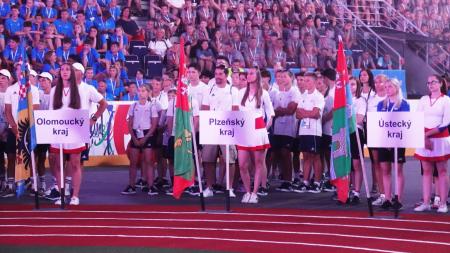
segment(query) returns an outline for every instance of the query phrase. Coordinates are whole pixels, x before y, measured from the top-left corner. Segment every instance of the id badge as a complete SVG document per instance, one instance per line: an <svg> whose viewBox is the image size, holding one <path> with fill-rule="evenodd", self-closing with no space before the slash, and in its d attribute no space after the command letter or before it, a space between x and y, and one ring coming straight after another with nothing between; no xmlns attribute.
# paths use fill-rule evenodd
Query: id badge
<svg viewBox="0 0 450 253"><path fill-rule="evenodd" d="M137 131L136 129L136 137L139 139L144 137L144 135L143 130L138 129Z"/></svg>
<svg viewBox="0 0 450 253"><path fill-rule="evenodd" d="M310 129L310 120L308 119L302 119L301 124L301 128L304 129Z"/></svg>

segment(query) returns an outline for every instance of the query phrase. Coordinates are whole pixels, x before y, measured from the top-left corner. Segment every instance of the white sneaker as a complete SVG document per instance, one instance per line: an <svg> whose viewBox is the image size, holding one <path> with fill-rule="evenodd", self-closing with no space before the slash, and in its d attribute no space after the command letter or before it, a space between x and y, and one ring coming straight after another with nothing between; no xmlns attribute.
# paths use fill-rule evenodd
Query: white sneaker
<svg viewBox="0 0 450 253"><path fill-rule="evenodd" d="M415 208L414 209L415 212L417 212L430 211L431 210L431 206L428 204L422 203L421 205Z"/></svg>
<svg viewBox="0 0 450 253"><path fill-rule="evenodd" d="M214 195L213 190L208 187L203 191L203 195L205 198L209 197L213 197Z"/></svg>
<svg viewBox="0 0 450 253"><path fill-rule="evenodd" d="M61 199L59 199L53 203L56 205L61 205Z"/></svg>
<svg viewBox="0 0 450 253"><path fill-rule="evenodd" d="M248 203L251 196L251 193L247 192L248 193L245 193L241 201L241 203Z"/></svg>
<svg viewBox="0 0 450 253"><path fill-rule="evenodd" d="M251 195L248 201L248 203L257 204L258 202L258 195L254 193L251 193Z"/></svg>
<svg viewBox="0 0 450 253"><path fill-rule="evenodd" d="M78 197L72 197L70 201L69 205L79 205L80 202Z"/></svg>
<svg viewBox="0 0 450 253"><path fill-rule="evenodd" d="M435 195L434 200L432 205L432 209L438 209L440 206L440 197L436 196Z"/></svg>
<svg viewBox="0 0 450 253"><path fill-rule="evenodd" d="M233 188L229 189L230 193L230 197L232 198L236 198L236 196L233 189L231 189Z"/></svg>
<svg viewBox="0 0 450 253"><path fill-rule="evenodd" d="M380 194L380 195L376 200L372 202L372 205L376 206L380 206L384 203L385 199L385 195L384 194Z"/></svg>
<svg viewBox="0 0 450 253"><path fill-rule="evenodd" d="M448 212L448 208L447 205L442 205L444 206L440 206L437 210L438 213L447 213Z"/></svg>

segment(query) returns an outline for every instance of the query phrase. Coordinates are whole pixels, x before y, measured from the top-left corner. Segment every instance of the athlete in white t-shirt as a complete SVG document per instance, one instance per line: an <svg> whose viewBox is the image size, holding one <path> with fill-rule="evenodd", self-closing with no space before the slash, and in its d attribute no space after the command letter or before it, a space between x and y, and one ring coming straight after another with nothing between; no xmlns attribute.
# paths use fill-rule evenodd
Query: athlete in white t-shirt
<svg viewBox="0 0 450 253"><path fill-rule="evenodd" d="M150 88L146 85L142 85L139 89L139 101L134 102L130 107L128 113L128 126L131 137L130 151L130 169L129 184L122 192L122 194L128 195L137 193L134 186L137 172L137 168L139 165L145 174L145 178L148 183L148 195L158 195L158 190L153 186L154 178L153 156L154 154L153 146L155 143L155 135L154 135L158 125L158 112L155 104L148 100L150 92Z"/></svg>
<svg viewBox="0 0 450 253"><path fill-rule="evenodd" d="M270 94L271 100L274 108L275 114L274 122L272 128L272 137L271 144L273 152L273 158L279 169L280 167L284 182L276 189L280 191L289 192L292 190L291 180L292 182L292 163L291 152L294 138L296 135L296 123L295 112L300 95L299 91L292 86L292 79L291 74L288 70L279 70L278 81L279 89L274 89Z"/></svg>
<svg viewBox="0 0 450 253"><path fill-rule="evenodd" d="M20 86L19 81L11 86L6 89L4 96L5 114L9 127L7 131L7 138L5 150L6 150L8 160L7 165L7 172L8 176L7 183L7 187L6 191L1 195L4 197L12 197L16 195L13 189L14 185L14 181L16 158L16 149L17 137L19 136L18 123L18 114L19 94ZM33 105L33 110L39 109L39 91L35 86L31 86L32 101ZM19 65L16 74L19 80L21 80L22 76Z"/></svg>
<svg viewBox="0 0 450 253"><path fill-rule="evenodd" d="M316 75L313 73L307 73L305 76L305 85L307 90L303 96L298 102L296 114L297 119L301 120L298 135L299 135L300 149L304 157L304 181L298 188L296 192L304 192L307 190L313 193L320 193L321 189L320 182L322 178L323 168L320 157L321 147L322 125L321 120L325 102L323 96L316 88ZM311 167L314 166L314 183L309 186L309 181L311 174Z"/></svg>
<svg viewBox="0 0 450 253"><path fill-rule="evenodd" d="M204 93L201 110L222 111L230 111L239 109L238 94L238 90L227 83L226 69L222 66L217 66L215 72L215 82ZM204 197L209 197L213 196L213 186L216 182L216 165L217 157L219 157L221 162L221 171L224 171L225 166L225 145L204 145L202 152L202 160L203 160L206 177L207 188L203 192ZM233 185L235 167L234 165L237 157L235 145L230 145L229 155L230 169L230 185ZM230 195L235 197L233 190L230 188ZM222 178L218 180L219 185L223 180ZM224 175L224 173L220 173L220 175Z"/></svg>

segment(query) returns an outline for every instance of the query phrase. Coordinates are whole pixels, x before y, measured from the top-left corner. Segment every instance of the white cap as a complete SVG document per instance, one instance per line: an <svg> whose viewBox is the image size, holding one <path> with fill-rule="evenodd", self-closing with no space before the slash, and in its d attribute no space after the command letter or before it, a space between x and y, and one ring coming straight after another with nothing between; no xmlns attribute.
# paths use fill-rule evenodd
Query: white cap
<svg viewBox="0 0 450 253"><path fill-rule="evenodd" d="M37 77L38 76L36 71L32 69L29 69L29 74L35 77Z"/></svg>
<svg viewBox="0 0 450 253"><path fill-rule="evenodd" d="M0 71L0 75L2 75L8 77L8 79L11 79L11 75L10 72L6 69L1 69Z"/></svg>
<svg viewBox="0 0 450 253"><path fill-rule="evenodd" d="M38 76L40 77L49 79L52 83L53 82L53 78L51 74L47 72L43 72Z"/></svg>
<svg viewBox="0 0 450 253"><path fill-rule="evenodd" d="M85 69L83 65L77 62L75 63L73 63L72 66L73 68L80 71L84 74L85 73Z"/></svg>

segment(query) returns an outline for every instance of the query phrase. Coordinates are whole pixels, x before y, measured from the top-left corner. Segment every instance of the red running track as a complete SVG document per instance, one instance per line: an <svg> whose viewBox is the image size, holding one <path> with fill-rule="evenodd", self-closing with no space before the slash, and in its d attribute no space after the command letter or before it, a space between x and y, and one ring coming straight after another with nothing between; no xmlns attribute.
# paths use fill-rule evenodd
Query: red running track
<svg viewBox="0 0 450 253"><path fill-rule="evenodd" d="M0 244L19 245L70 246L109 246L182 248L227 251L251 253L294 252L300 251L321 252L413 252L450 253L450 215L414 214L404 215L398 220L391 219L367 218L367 213L359 212L339 211L260 209L237 209L230 213L200 213L196 207L176 206L83 206L64 211L32 211L29 206L14 206L2 205L0 209Z"/></svg>

